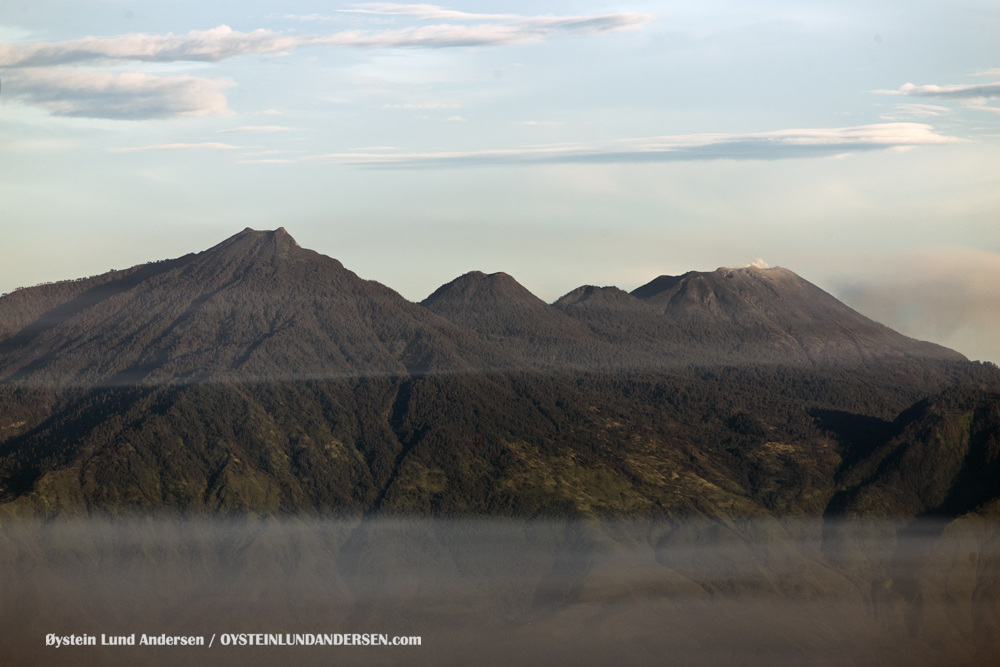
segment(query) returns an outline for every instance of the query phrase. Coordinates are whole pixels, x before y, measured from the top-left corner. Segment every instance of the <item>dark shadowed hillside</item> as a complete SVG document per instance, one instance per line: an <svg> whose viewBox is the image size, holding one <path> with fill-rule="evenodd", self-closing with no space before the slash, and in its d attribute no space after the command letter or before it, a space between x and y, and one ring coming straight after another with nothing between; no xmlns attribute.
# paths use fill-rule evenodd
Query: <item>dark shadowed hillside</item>
<svg viewBox="0 0 1000 667"><path fill-rule="evenodd" d="M1000 394L965 387L950 390L920 402L904 412L890 425L883 442L876 442L869 455L846 471L843 477L848 488L836 498L833 507L852 515L878 515L908 518L928 516L955 516L983 507L1000 496Z"/></svg>

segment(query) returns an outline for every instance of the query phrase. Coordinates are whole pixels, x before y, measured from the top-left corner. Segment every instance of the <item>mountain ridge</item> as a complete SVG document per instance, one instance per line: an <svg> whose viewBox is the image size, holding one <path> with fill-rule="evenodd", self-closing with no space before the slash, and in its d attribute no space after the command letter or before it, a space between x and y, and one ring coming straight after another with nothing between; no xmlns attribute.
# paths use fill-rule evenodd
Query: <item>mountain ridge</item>
<svg viewBox="0 0 1000 667"><path fill-rule="evenodd" d="M631 293L662 312L668 319L682 327L691 328L699 335L704 328L711 328L710 335L734 341L741 347L748 342L742 331L753 330L759 341L749 341L782 354L803 357L809 361L864 361L867 357L904 356L963 360L964 356L945 347L906 337L848 307L831 295L787 269L780 267L763 268L749 266L740 268L723 267L711 272L689 272L679 276L661 276L635 290Z"/></svg>
<svg viewBox="0 0 1000 667"><path fill-rule="evenodd" d="M506 273L470 272L440 287L417 305L480 338L499 345L508 360L491 359L502 368L519 361L611 367L629 360L650 366L692 363L715 357L722 363L772 362L813 364L834 361L857 363L889 355L963 360L963 355L938 345L908 338L860 314L787 269L746 267L658 277L628 293L613 287L582 286L547 305ZM337 260L300 247L284 228L260 232L248 228L206 251L77 280L20 289L0 299L0 377L11 378L3 353L21 349L59 324L51 320L71 319L84 310L97 310L103 301L112 301L142 285L155 287L165 274L182 279L194 271L204 287L225 291L227 276L234 281L257 279L252 289L260 289L265 281L295 273L295 265L311 266L311 274L324 273L326 281L345 285L355 279L355 298L368 289L370 300L412 303L377 282L358 278ZM188 301L189 319L203 316L202 299L210 304L217 296L204 290ZM271 329L257 332L255 341L277 334ZM587 354L573 354L572 346L587 348ZM430 320L427 326L441 330L442 322ZM42 346L37 357L52 351Z"/></svg>
<svg viewBox="0 0 1000 667"><path fill-rule="evenodd" d="M0 376L3 380L124 385L142 381L192 381L214 377L222 380L274 378L283 375L306 377L347 374L406 374L510 365L501 355L375 281L362 280L338 261L299 246L285 230L258 232L248 229L201 253L75 282L54 307L0 342ZM11 329L24 319L24 308L8 318L8 302L29 300L35 290L53 293L61 284L24 289L0 300L0 323Z"/></svg>
<svg viewBox="0 0 1000 667"><path fill-rule="evenodd" d="M0 342L0 505L13 512L116 511L172 508L187 512L256 512L487 514L592 516L654 514L728 518L764 514L821 514L846 492L881 498L878 479L854 479L874 463L887 443L873 436L859 445L845 424L880 424L918 402L957 385L1000 391L998 369L907 343L845 307L814 297L818 288L792 274L695 274L654 281L637 296L612 287L584 286L547 305L506 274L467 273L416 304L376 281L362 279L333 259L300 247L286 231L259 232L248 229L205 251L79 281L29 288L0 299L0 329L12 333ZM913 449L950 462L963 445L954 439ZM793 319L801 311L814 324L833 313L832 342ZM922 468L908 464L898 474L920 477ZM870 354L857 353L869 333L874 336ZM759 303L773 286L783 300ZM800 340L813 347L811 356L789 343ZM761 276L781 275L780 284L761 283ZM947 506L951 512L967 509L962 499Z"/></svg>

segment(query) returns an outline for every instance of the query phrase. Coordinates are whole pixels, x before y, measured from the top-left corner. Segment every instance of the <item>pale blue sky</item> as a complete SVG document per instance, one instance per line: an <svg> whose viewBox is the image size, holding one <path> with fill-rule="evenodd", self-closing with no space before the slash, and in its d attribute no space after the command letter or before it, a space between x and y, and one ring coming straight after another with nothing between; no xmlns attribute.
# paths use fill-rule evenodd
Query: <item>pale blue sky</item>
<svg viewBox="0 0 1000 667"><path fill-rule="evenodd" d="M792 269L866 313L910 335L942 342L974 358L1000 360L1000 72L1000 7L995 3L622 2L472 3L461 5L344 4L312 2L11 2L0 11L0 229L0 292L44 281L73 278L204 249L245 228L287 228L301 244L337 258L361 276L383 282L415 301L467 270L506 271L549 302L580 284L612 284L631 289L661 274L746 264L757 259Z"/></svg>

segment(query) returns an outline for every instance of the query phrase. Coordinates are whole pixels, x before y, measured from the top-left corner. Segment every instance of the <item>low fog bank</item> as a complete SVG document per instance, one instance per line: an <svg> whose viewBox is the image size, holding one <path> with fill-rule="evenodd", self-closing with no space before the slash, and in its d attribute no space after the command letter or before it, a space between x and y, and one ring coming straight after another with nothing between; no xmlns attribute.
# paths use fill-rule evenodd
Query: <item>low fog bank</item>
<svg viewBox="0 0 1000 667"><path fill-rule="evenodd" d="M903 524L891 521L839 522L760 519L730 522L654 519L608 520L397 519L347 520L281 519L185 520L144 517L129 519L57 519L49 522L5 521L0 525L0 648L6 665L177 665L364 664L491 665L546 664L602 665L996 664L1000 651L1000 523L976 518ZM218 636L224 633L374 633L422 637L420 647L342 646L224 646ZM218 635L212 647L100 646L100 634L129 635ZM49 634L96 636L98 646L46 647Z"/></svg>

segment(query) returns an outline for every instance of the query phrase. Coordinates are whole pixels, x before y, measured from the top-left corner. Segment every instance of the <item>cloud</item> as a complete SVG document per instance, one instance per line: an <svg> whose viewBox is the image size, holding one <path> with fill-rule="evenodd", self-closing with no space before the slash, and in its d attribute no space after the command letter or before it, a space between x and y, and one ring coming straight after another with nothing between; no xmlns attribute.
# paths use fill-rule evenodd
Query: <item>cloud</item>
<svg viewBox="0 0 1000 667"><path fill-rule="evenodd" d="M540 121L531 120L527 121L522 121L517 124L531 126L555 126L562 125L562 122L552 121Z"/></svg>
<svg viewBox="0 0 1000 667"><path fill-rule="evenodd" d="M206 31L192 31L184 35L164 35L134 34L111 37L88 37L57 42L13 43L0 44L0 67L36 67L86 63L109 63L127 61L162 62L189 61L217 62L225 59L247 54L285 54L306 45L364 48L440 48L460 46L497 46L544 40L560 31L597 34L637 29L652 18L649 14L620 13L606 15L523 18L512 23L488 23L476 25L445 24L377 31L344 31L325 36L285 35L264 29L243 33L224 25Z"/></svg>
<svg viewBox="0 0 1000 667"><path fill-rule="evenodd" d="M138 147L123 147L111 148L105 149L109 152L116 153L142 152L151 151L176 151L199 150L225 150L238 149L243 147L223 143L209 142L201 143L181 143L154 145Z"/></svg>
<svg viewBox="0 0 1000 667"><path fill-rule="evenodd" d="M238 160L236 164L287 164L295 162L295 160L287 159L252 159L250 160Z"/></svg>
<svg viewBox="0 0 1000 667"><path fill-rule="evenodd" d="M890 257L882 257L866 265L853 267L851 276L839 279L833 291L848 304L869 316L907 335L952 347L972 358L1000 363L1000 336L995 335L1000 328L1000 253L964 248L931 248L917 250Z"/></svg>
<svg viewBox="0 0 1000 667"><path fill-rule="evenodd" d="M896 149L914 146L956 143L958 139L936 133L931 126L913 123L885 123L858 127L813 129L796 129L750 134L704 134L628 139L591 145L577 144L563 144L462 152L378 153L355 151L315 156L307 159L376 167L399 168L481 166L574 163L642 163L723 159L746 160L768 160L807 157L835 156L851 152L882 149Z"/></svg>
<svg viewBox="0 0 1000 667"><path fill-rule="evenodd" d="M217 133L230 133L247 134L270 133L288 131L293 128L283 126L243 126L238 128L226 129L217 131Z"/></svg>
<svg viewBox="0 0 1000 667"><path fill-rule="evenodd" d="M881 94L908 95L906 96L961 100L976 99L982 99L1000 96L1000 83L961 85L929 85L917 86L911 83L906 83L897 90L880 90L872 91Z"/></svg>
<svg viewBox="0 0 1000 667"><path fill-rule="evenodd" d="M935 105L912 103L895 105L895 109L906 114L918 116L936 116L948 114L952 111L946 107Z"/></svg>
<svg viewBox="0 0 1000 667"><path fill-rule="evenodd" d="M433 109L454 108L458 108L461 106L457 104L437 103L422 103L418 104L410 103L404 104L383 104L381 108L390 109L388 108L399 109Z"/></svg>
<svg viewBox="0 0 1000 667"><path fill-rule="evenodd" d="M769 268L769 264L761 258L755 258L753 261L746 265L746 267L752 267L761 269L765 269Z"/></svg>
<svg viewBox="0 0 1000 667"><path fill-rule="evenodd" d="M287 53L312 38L297 36L283 36L262 28L248 33L233 31L230 27L224 25L205 31L192 31L185 35L176 36L171 33L163 35L134 34L112 37L91 37L55 42L0 44L0 67L32 67L62 65L98 61L141 61L154 62L199 61L214 62L239 55L252 54L274 54Z"/></svg>
<svg viewBox="0 0 1000 667"><path fill-rule="evenodd" d="M507 24L454 25L444 24L374 32L346 31L326 37L314 39L312 43L330 46L365 48L433 48L495 46L503 46L542 41L552 37L559 31L593 34L615 32L639 28L647 19L647 15L609 15L590 17L548 17Z"/></svg>
<svg viewBox="0 0 1000 667"><path fill-rule="evenodd" d="M462 21L475 20L507 21L523 28L536 28L567 29L583 32L602 33L636 29L653 18L652 14L631 12L599 15L559 17L551 16L528 16L513 14L481 14L447 9L440 6L427 4L367 3L353 6L351 9L337 10L343 13L352 13L386 15L404 15L423 20L458 20Z"/></svg>
<svg viewBox="0 0 1000 667"><path fill-rule="evenodd" d="M286 19L304 21L302 22L321 21L329 21L334 19L333 16L315 13L311 13L303 15L289 14L285 14L284 17Z"/></svg>
<svg viewBox="0 0 1000 667"><path fill-rule="evenodd" d="M351 9L337 10L343 13L352 13L390 15L408 15L423 19L442 19L465 20L517 19L522 17L518 15L508 14L479 14L446 9L439 6L427 4L370 3L354 4Z"/></svg>
<svg viewBox="0 0 1000 667"><path fill-rule="evenodd" d="M137 119L230 113L222 89L233 84L227 80L212 81L191 76L157 77L144 73L120 74L64 71L70 65L104 66L130 62L216 62L243 55L283 55L305 46L356 48L432 48L498 46L546 40L560 32L599 34L640 28L652 15L629 13L597 15L524 17L512 15L479 15L455 12L430 5L382 4L358 6L355 11L366 13L395 13L419 18L452 18L505 21L492 23L423 25L375 31L349 30L326 35L280 34L265 28L241 33L225 25L181 35L128 34L110 37L87 37L56 42L34 42L0 43L0 68L8 68L4 82L15 84L14 96L25 102L47 108L57 115ZM308 20L322 20L323 15L306 15Z"/></svg>
<svg viewBox="0 0 1000 667"><path fill-rule="evenodd" d="M981 111L985 111L993 113L1000 114L1000 108L983 105L975 104L970 104L969 107L970 108Z"/></svg>
<svg viewBox="0 0 1000 667"><path fill-rule="evenodd" d="M994 68L987 70L974 74L974 76L992 77L1000 77L1000 68Z"/></svg>
<svg viewBox="0 0 1000 667"><path fill-rule="evenodd" d="M466 119L460 116L454 115L456 116L450 116L445 119L447 121L466 121Z"/></svg>
<svg viewBox="0 0 1000 667"><path fill-rule="evenodd" d="M4 77L4 93L23 102L45 108L58 116L121 119L142 119L231 114L223 90L234 85L229 79L211 80L188 75L178 76L156 76L144 73L113 73L59 69L53 70L27 69L14 72Z"/></svg>

